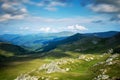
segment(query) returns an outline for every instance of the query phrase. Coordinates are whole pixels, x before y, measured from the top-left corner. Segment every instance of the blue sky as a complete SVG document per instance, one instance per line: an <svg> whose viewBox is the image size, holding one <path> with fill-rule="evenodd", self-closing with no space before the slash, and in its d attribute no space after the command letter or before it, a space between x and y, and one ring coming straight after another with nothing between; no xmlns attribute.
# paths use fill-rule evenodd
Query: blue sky
<svg viewBox="0 0 120 80"><path fill-rule="evenodd" d="M78 32L82 33L110 31L120 31L120 4L120 0L77 0L0 0L0 34L8 34L6 33L15 34L24 34L43 33L48 33L66 31Z"/></svg>

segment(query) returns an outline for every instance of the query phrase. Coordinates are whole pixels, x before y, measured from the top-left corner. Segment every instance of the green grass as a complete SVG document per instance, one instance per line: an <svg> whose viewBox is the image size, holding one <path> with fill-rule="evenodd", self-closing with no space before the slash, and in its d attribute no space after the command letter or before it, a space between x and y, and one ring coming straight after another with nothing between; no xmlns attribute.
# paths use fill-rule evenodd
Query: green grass
<svg viewBox="0 0 120 80"><path fill-rule="evenodd" d="M16 78L17 76L23 73L26 73L38 68L43 64L46 63L50 62L50 60L46 60L45 58L45 60L39 59L33 59L33 60L18 62L16 62L16 61L9 64L9 65L1 67L0 70L0 80L12 80Z"/></svg>
<svg viewBox="0 0 120 80"><path fill-rule="evenodd" d="M50 79L51 80L52 80L56 77L60 79L57 80L91 80L95 77L92 75L92 73L90 69L92 66L98 62L100 62L106 60L107 57L108 59L109 54L102 57L101 58L99 54L95 54L97 55L90 54L86 54L86 57L91 57L92 56L93 57L94 56L94 60L89 61L89 62L82 60L80 60L76 58L66 58L68 57L64 58L60 58L63 60L73 59L74 61L74 63L70 63L72 62L62 65L59 66L63 69L68 68L70 68L70 71L66 72L57 72L49 74L45 73L45 71L44 70L39 72L40 73L36 72L32 72L31 75L45 77L47 78L49 75ZM59 61L59 59L58 59L54 61Z"/></svg>
<svg viewBox="0 0 120 80"><path fill-rule="evenodd" d="M111 54L108 54L101 57L101 54L80 54L80 53L66 52L66 54L68 54L72 56L72 54L75 54L73 57L63 57L63 58L55 58L55 57L44 57L44 58L39 58L39 57L37 57L29 60L26 59L26 60L23 60L23 61L20 60L18 61L18 60L11 62L8 64L8 63L6 63L7 65L6 66L0 67L0 80L12 80L15 79L17 76L19 76L20 74L28 73L28 72L31 72L30 75L39 76L39 77L45 77L46 78L48 77L50 78L50 80L54 80L54 78L56 78L57 76L58 80L91 80L100 73L94 74L94 71L96 71L99 72L99 69L104 68L104 65L100 65L101 66L93 67L94 64L98 63L98 62L102 62L105 61ZM65 64L59 65L61 68L65 69L65 68L70 68L70 70L68 72L55 72L55 73L51 73L49 74L45 72L44 70L43 71L37 71L40 66L42 66L43 64L45 64L45 63L50 63L51 61L58 61L62 59L62 60L69 60L70 59L74 60L74 62L72 63L72 62L70 62ZM110 68L110 67L113 68L114 70L110 70L108 71L108 74L113 77L113 76L117 76L117 77L120 76L118 70L119 71L120 66L119 65L109 66L108 67L106 66L106 68ZM94 57L94 60L91 60L91 61L85 61L85 60L78 59L78 56L80 56L80 55L85 55L86 56L86 58L89 58L89 57ZM120 59L117 59L117 60L120 60ZM35 70L34 72L33 70ZM33 72L31 72L32 70ZM40 78L39 80L41 80ZM35 57L35 55L34 56Z"/></svg>
<svg viewBox="0 0 120 80"><path fill-rule="evenodd" d="M15 56L14 55L14 53L2 50L0 50L0 55L7 57Z"/></svg>

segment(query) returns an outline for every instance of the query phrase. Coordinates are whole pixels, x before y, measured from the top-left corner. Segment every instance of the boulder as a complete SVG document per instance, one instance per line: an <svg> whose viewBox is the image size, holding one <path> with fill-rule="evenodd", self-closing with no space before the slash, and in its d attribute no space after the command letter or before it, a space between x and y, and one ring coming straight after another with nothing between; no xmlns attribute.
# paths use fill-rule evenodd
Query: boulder
<svg viewBox="0 0 120 80"><path fill-rule="evenodd" d="M46 70L46 74L47 73L60 72L64 72L65 70L60 68L56 62L52 62L48 64L45 64L38 69L41 70Z"/></svg>
<svg viewBox="0 0 120 80"><path fill-rule="evenodd" d="M15 79L13 80L39 80L39 77L33 76L31 76L27 74L22 74Z"/></svg>

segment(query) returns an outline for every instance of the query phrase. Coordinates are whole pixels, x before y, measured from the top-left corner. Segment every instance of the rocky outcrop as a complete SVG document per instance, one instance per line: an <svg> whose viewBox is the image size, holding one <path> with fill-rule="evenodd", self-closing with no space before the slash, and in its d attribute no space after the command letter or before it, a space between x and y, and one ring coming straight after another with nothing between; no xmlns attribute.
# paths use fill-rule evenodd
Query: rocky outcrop
<svg viewBox="0 0 120 80"><path fill-rule="evenodd" d="M88 57L85 55L80 55L78 58L78 59L88 61L94 60L94 57Z"/></svg>
<svg viewBox="0 0 120 80"><path fill-rule="evenodd" d="M98 75L92 80L117 80L117 77L111 77L108 75L108 71L111 69L110 66L115 64L119 64L118 60L117 60L120 55L118 54L114 54L112 55L105 60L104 62L100 62L94 65L93 67L95 67L99 66L104 65L103 69L100 69L99 71L99 75Z"/></svg>
<svg viewBox="0 0 120 80"><path fill-rule="evenodd" d="M117 80L117 79L119 80L120 79L119 77L115 75L116 76L112 76L109 74L111 70L112 71L114 72L114 71L111 66L115 66L116 65L118 66L120 61L119 60L120 54L113 54L113 55L111 54L105 53L99 56L91 55L90 54L84 55L82 54L78 56L80 57L76 58L66 58L56 59L53 61L49 63L44 64L38 68L31 71L25 74L23 74L19 76L15 79L13 80L60 80L62 79L58 76L51 76L53 75L49 73L58 74L54 72L60 72L64 73L65 71L65 74L71 72L72 70L73 72L75 67L77 69L74 70L77 70L78 70L79 66L83 65L78 63L82 63L85 62L85 64L91 63L93 61L98 60L102 58L104 59L100 61L102 62L98 61L96 64L92 65L91 66L91 71L95 74L93 78L93 80ZM37 75L35 74L39 75L39 77L31 75L31 73L36 73L33 75ZM70 79L73 80L75 79Z"/></svg>
<svg viewBox="0 0 120 80"><path fill-rule="evenodd" d="M65 70L60 68L57 64L56 62L52 62L48 64L45 64L38 69L41 70L46 70L46 74L47 73L60 72L64 72Z"/></svg>
<svg viewBox="0 0 120 80"><path fill-rule="evenodd" d="M100 75L99 75L92 80L110 80L108 75L102 75L104 74Z"/></svg>
<svg viewBox="0 0 120 80"><path fill-rule="evenodd" d="M13 80L39 80L39 77L35 76L31 76L28 74L22 74L15 79Z"/></svg>

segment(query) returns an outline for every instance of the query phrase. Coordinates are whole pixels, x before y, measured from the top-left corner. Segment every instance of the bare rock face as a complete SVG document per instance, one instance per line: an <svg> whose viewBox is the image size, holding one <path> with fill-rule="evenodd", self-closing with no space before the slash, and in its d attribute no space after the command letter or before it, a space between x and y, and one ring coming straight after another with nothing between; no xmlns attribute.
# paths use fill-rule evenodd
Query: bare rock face
<svg viewBox="0 0 120 80"><path fill-rule="evenodd" d="M27 74L22 74L15 79L13 80L39 80L39 77L33 76L31 76Z"/></svg>
<svg viewBox="0 0 120 80"><path fill-rule="evenodd" d="M41 70L46 70L46 74L47 73L60 72L64 72L65 70L60 68L57 64L56 62L52 62L48 64L45 64L38 69Z"/></svg>

